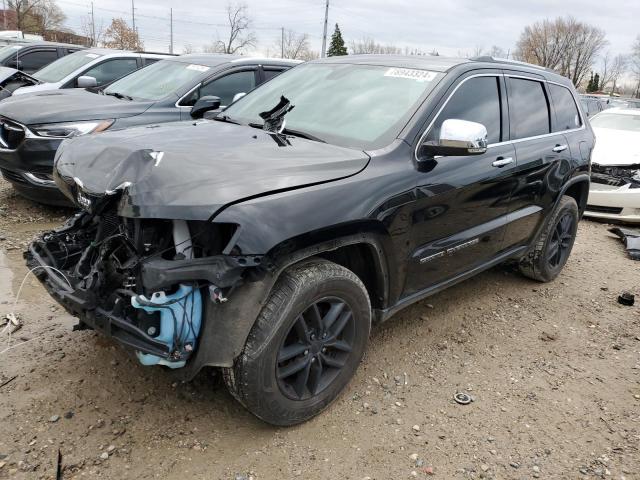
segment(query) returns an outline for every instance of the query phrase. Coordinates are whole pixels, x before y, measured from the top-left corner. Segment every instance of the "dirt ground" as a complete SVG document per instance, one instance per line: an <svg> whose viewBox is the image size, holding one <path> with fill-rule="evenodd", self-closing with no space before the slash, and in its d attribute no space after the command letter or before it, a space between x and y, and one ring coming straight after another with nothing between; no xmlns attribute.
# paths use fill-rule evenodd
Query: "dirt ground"
<svg viewBox="0 0 640 480"><path fill-rule="evenodd" d="M640 479L640 306L619 306L616 296L625 289L640 295L639 264L628 259L621 243L608 233L605 224L582 221L573 254L561 276L551 284L537 284L504 267L492 270L411 307L374 330L364 362L343 395L323 415L294 428L273 428L256 419L233 400L211 371L186 384L172 383L164 369L142 366L123 349L90 331L71 332L74 319L62 312L33 278L29 277L14 309L15 297L26 273L20 253L33 234L56 225L70 212L41 207L16 197L7 184L0 180L0 317L14 310L25 322L9 343L5 335L0 340L0 384L15 377L0 389L0 478L55 479L58 450L62 457L62 478L151 479L324 479L487 478ZM463 407L452 400L457 390L470 393L475 401Z"/></svg>

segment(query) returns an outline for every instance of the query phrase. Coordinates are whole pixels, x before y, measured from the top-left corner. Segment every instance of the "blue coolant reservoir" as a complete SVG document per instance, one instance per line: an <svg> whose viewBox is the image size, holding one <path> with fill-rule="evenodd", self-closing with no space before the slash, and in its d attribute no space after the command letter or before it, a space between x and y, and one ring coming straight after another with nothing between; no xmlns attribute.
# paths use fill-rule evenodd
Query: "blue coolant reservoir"
<svg viewBox="0 0 640 480"><path fill-rule="evenodd" d="M202 312L202 300L200 291L191 286L181 284L176 292L168 295L163 292L155 292L149 299L142 295L131 297L131 303L133 307L142 309L149 313L160 312L160 332L154 339L167 345L172 353L178 351L181 356L188 356L195 348L201 326ZM145 365L165 365L171 368L180 368L185 366L187 360L170 360L154 355L141 353L137 350L136 354L140 362Z"/></svg>

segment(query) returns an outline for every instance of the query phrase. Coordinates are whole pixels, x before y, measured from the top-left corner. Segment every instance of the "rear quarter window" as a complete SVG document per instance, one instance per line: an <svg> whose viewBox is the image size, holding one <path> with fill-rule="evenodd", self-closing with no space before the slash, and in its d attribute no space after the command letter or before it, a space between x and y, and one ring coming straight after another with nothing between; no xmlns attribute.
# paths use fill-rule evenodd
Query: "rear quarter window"
<svg viewBox="0 0 640 480"><path fill-rule="evenodd" d="M559 85L549 84L550 93L553 101L556 117L556 123L553 130L558 131L569 130L579 128L582 124L578 109L571 91L567 88ZM597 113L596 108L591 107L589 113Z"/></svg>

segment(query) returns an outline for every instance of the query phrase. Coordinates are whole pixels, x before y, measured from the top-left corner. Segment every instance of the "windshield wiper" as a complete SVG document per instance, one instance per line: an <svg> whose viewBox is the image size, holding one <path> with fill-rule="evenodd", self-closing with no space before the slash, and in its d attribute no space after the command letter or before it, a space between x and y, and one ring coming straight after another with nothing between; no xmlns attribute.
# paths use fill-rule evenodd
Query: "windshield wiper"
<svg viewBox="0 0 640 480"><path fill-rule="evenodd" d="M308 133L299 130L291 129L285 127L282 131L277 134L302 138L322 143L327 143L326 141L318 137ZM263 124L254 122L248 124L248 126L259 129L263 129ZM268 133L273 133L272 131Z"/></svg>
<svg viewBox="0 0 640 480"><path fill-rule="evenodd" d="M125 99L131 101L133 101L133 98L130 96L117 92L105 92L105 95L113 96L119 99Z"/></svg>

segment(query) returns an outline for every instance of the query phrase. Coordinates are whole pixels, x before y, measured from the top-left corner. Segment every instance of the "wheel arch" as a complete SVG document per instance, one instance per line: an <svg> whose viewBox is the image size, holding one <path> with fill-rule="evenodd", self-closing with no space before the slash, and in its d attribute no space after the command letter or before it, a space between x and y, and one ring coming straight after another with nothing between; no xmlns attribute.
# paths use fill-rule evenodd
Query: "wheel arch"
<svg viewBox="0 0 640 480"><path fill-rule="evenodd" d="M247 282L236 288L225 303L206 303L202 330L196 355L186 367L175 373L181 378L193 378L203 366L231 367L238 355L242 353L246 341L275 284L286 269L314 258L323 258L334 262L350 270L358 276L367 289L374 311L382 310L388 301L390 288L388 255L391 239L383 225L376 221L336 226L319 232L309 233L283 241L271 249L266 255L269 271L257 281Z"/></svg>

